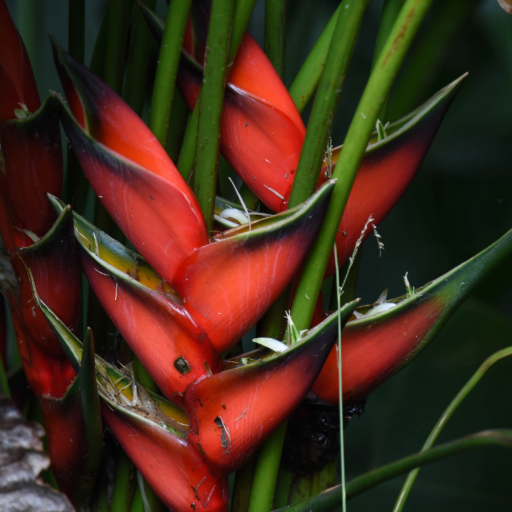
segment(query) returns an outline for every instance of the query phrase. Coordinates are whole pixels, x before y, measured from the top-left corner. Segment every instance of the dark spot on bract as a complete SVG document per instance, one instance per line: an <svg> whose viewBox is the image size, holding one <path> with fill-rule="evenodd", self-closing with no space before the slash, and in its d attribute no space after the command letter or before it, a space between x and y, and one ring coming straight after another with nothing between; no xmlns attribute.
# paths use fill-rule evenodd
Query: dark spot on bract
<svg viewBox="0 0 512 512"><path fill-rule="evenodd" d="M174 366L180 374L184 375L188 374L191 370L190 366L186 360L183 356L179 356L174 362Z"/></svg>

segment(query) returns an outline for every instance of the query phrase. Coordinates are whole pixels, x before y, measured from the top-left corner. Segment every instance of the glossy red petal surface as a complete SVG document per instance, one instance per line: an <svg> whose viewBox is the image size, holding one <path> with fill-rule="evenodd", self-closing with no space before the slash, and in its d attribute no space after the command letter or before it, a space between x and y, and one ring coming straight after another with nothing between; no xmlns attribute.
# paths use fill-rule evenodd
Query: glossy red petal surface
<svg viewBox="0 0 512 512"><path fill-rule="evenodd" d="M38 112L27 118L11 121L5 124L1 132L1 146L5 160L7 196L12 214L23 228L31 231L42 238L50 228L56 219L56 215L46 195L48 193L59 196L62 190L63 174L62 153L60 133L58 100L50 95Z"/></svg>
<svg viewBox="0 0 512 512"><path fill-rule="evenodd" d="M175 286L184 301L184 306L206 331L215 349L220 352L229 348L251 328L284 290L296 273L315 238L324 217L332 189L332 185L327 189L323 189L295 210L285 220L257 230L258 223L253 223L253 232L248 232L246 227L241 230L233 230L234 236L198 249L186 257L176 273Z"/></svg>
<svg viewBox="0 0 512 512"><path fill-rule="evenodd" d="M149 425L140 420L133 419L129 421L118 412L111 410L107 404L102 404L102 414L109 428L149 484L166 506L175 512L186 512L204 510L215 512L228 512L228 492L227 479L219 478L213 474L194 448L186 441L160 427Z"/></svg>
<svg viewBox="0 0 512 512"><path fill-rule="evenodd" d="M405 311L402 314L387 321L377 322L369 328L367 324L360 327L361 323L356 321L346 325L342 334L343 403L348 406L361 401L397 371L408 357L416 351L426 334L439 317L443 309L443 302L439 300L431 300ZM337 350L331 350L324 367L313 387L313 391L322 399L334 405L339 401Z"/></svg>
<svg viewBox="0 0 512 512"><path fill-rule="evenodd" d="M129 160L168 180L191 201L193 195L162 146L147 126L120 96L116 93L84 66L77 62L67 53L54 45L54 55L56 66L68 99L70 108L76 120L94 140Z"/></svg>
<svg viewBox="0 0 512 512"><path fill-rule="evenodd" d="M199 451L209 465L221 474L227 474L241 467L251 455L265 440L295 409L309 390L337 337L337 315L333 314L327 321L308 333L307 338L294 347L269 359L200 379L187 388L183 403L190 420L189 440ZM344 323L355 306L353 302L342 315Z"/></svg>
<svg viewBox="0 0 512 512"><path fill-rule="evenodd" d="M396 306L383 312L348 323L342 334L343 394L344 404L351 405L364 399L376 388L409 362L429 343L444 324L475 287L494 267L510 255L512 251L512 230L496 242L469 260L425 286L416 290L414 294L390 301ZM313 391L322 399L334 404L338 403L338 373L335 353L331 353L319 377L313 387Z"/></svg>
<svg viewBox="0 0 512 512"><path fill-rule="evenodd" d="M60 401L44 396L39 401L45 427L52 472L56 478L61 492L64 492L72 501L77 481L82 473L83 460L87 455L87 445L83 442L86 434L82 411L79 403L73 403L62 407Z"/></svg>
<svg viewBox="0 0 512 512"><path fill-rule="evenodd" d="M24 324L18 308L18 312L14 311L11 304L12 319L19 351L24 371L30 386L36 397L43 395L49 395L53 397L59 398L63 396L76 375L74 370L65 356L58 358L52 357L44 353L33 339L30 333Z"/></svg>
<svg viewBox="0 0 512 512"><path fill-rule="evenodd" d="M275 211L281 211L285 209L305 136L305 128L301 118L286 88L263 51L250 35L246 34L242 41L228 79L221 129L221 151L223 155L244 181L268 207ZM184 65L180 71L178 82L181 92L191 108L195 104L201 79L197 72ZM273 190L284 198L283 200L269 189Z"/></svg>
<svg viewBox="0 0 512 512"><path fill-rule="evenodd" d="M15 248L15 239L14 224L11 212L7 198L6 184L5 175L0 171L0 236L4 244L7 254L11 254Z"/></svg>
<svg viewBox="0 0 512 512"><path fill-rule="evenodd" d="M338 259L340 266L344 264L352 254L356 243L368 219L372 214L376 227L380 224L398 201L409 185L419 168L433 140L450 103L436 111L422 122L393 141L373 151L367 153L357 174L336 238ZM326 277L334 274L335 270L334 259L332 255L326 271ZM371 227L365 232L364 239L372 236L373 231Z"/></svg>
<svg viewBox="0 0 512 512"><path fill-rule="evenodd" d="M115 274L109 273L105 266L101 266L84 250L80 250L82 267L91 286L107 313L163 393L171 401L180 404L185 387L198 378L212 371L220 371L222 363L203 330L191 317L184 308L174 303L163 295L136 282L131 283Z"/></svg>
<svg viewBox="0 0 512 512"><path fill-rule="evenodd" d="M78 263L73 227L72 213L69 206L61 215L51 231L34 245L16 252L11 259L16 272L21 279L21 309L24 322L31 334L33 339L39 346L42 351L55 357L65 357L60 344L48 322L38 306L34 303L30 281L26 269L30 269L38 293L41 298L62 320L72 332L76 333L79 327L81 302L80 285L80 269Z"/></svg>
<svg viewBox="0 0 512 512"><path fill-rule="evenodd" d="M0 122L15 118L14 109L20 108L20 103L25 104L30 112L36 111L40 105L38 92L28 55L22 40L12 20L4 0L0 0Z"/></svg>
<svg viewBox="0 0 512 512"><path fill-rule="evenodd" d="M88 137L65 111L62 116L63 125L84 173L107 210L122 230L137 249L166 281L173 283L177 267L183 259L196 248L209 243L202 214L195 198L180 176L178 181L170 181L120 156ZM183 185L189 193L183 194Z"/></svg>

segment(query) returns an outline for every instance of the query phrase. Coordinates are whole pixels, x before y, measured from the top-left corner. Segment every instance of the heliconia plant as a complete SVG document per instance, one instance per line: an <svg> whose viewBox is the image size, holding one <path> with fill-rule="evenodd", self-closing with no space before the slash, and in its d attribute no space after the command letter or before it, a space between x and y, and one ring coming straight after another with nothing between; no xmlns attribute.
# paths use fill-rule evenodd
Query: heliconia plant
<svg viewBox="0 0 512 512"><path fill-rule="evenodd" d="M432 0L385 0L372 71L342 146L334 147L330 139L334 117L368 0L343 0L289 90L284 83L285 0L266 1L264 50L246 30L255 0L170 0L165 22L154 13L156 2L108 2L90 65L84 62L84 2L70 0L69 50L49 36L62 92L52 92L41 102L26 48L4 1L0 0L0 288L8 306L0 302L0 391L9 394L16 371L7 361L6 350L17 352L31 394L24 394L26 412L37 408L46 432L52 471L47 481L66 494L77 510L265 512L290 505L290 510L326 511L374 485L433 460L485 443L509 446L510 431L484 433L433 448L439 428L421 452L345 483L344 429L352 415L361 413L370 394L418 356L482 279L512 252L512 232L434 281L415 290L405 277L406 295L388 301L386 292L373 304L362 307L354 292L362 243L374 235L380 252L384 247L377 229L412 182L466 76L458 77L409 114L385 123L389 90ZM329 418L329 439L318 452L300 447L292 429L306 432L310 410ZM8 308L16 342L13 346L3 316ZM337 456L341 462L341 486L321 493L336 483ZM310 97L315 96L308 120L303 116ZM70 144L63 154L60 128ZM228 181L235 192L223 198ZM149 64L158 51L156 70ZM236 472L234 489L227 478ZM322 428L312 436L324 439ZM143 120L150 103L149 122Z"/></svg>

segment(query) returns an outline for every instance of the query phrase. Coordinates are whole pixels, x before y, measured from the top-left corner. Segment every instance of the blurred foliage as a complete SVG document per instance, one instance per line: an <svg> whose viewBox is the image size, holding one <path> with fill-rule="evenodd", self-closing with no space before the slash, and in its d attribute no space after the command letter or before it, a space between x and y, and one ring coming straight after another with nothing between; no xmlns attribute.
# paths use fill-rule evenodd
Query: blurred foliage
<svg viewBox="0 0 512 512"><path fill-rule="evenodd" d="M375 301L384 288L390 287L390 298L405 292L402 276L408 271L412 286L420 286L473 256L512 227L512 18L506 15L495 0L436 0L399 76L389 106L388 120L396 120L466 71L470 74L454 103L417 177L391 214L378 228L386 247L380 259L374 238L365 243L357 293L366 303ZM510 260L496 270L452 319L435 341L417 360L370 397L365 415L352 421L346 432L346 465L349 478L418 450L441 412L482 361L493 352L512 343L512 265ZM507 451L485 450L470 452L422 469L405 510L444 512L454 510L498 512L511 510L509 484L512 463ZM512 361L501 361L489 373L454 416L441 436L440 443L484 428L512 428L512 390L509 377ZM288 86L339 2L333 1L289 0L288 6L286 62L286 82ZM370 70L382 4L381 0L371 0L342 95L332 137L335 145L341 144ZM29 55L45 60L35 70L41 94L50 89L61 90L51 59L50 44L41 34L50 31L63 45L67 45L67 3L62 0L45 0L44 22L27 42ZM404 479L400 477L350 502L350 511L391 510ZM105 0L86 1L86 62L89 62L104 7ZM263 43L264 0L257 3L250 28L259 42ZM15 20L34 0L7 1ZM158 0L157 12L165 12L164 0Z"/></svg>

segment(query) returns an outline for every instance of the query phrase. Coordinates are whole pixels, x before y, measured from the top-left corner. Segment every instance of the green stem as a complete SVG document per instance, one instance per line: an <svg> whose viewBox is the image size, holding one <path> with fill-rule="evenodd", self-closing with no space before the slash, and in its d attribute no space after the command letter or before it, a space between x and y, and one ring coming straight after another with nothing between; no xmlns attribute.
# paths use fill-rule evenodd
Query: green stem
<svg viewBox="0 0 512 512"><path fill-rule="evenodd" d="M140 9L136 7L134 15L133 27L131 33L126 72L126 79L123 93L123 97L130 107L141 117L144 104L144 96L147 79L152 37L147 24ZM156 0L141 0L149 9L154 9L156 4Z"/></svg>
<svg viewBox="0 0 512 512"><path fill-rule="evenodd" d="M248 512L250 503L251 490L254 474L256 462L256 456L254 453L244 466L236 472L231 507L231 512Z"/></svg>
<svg viewBox="0 0 512 512"><path fill-rule="evenodd" d="M74 59L83 64L84 62L85 40L85 0L69 0L68 9L68 49L70 54Z"/></svg>
<svg viewBox="0 0 512 512"><path fill-rule="evenodd" d="M119 94L121 95L124 77L128 29L130 16L132 9L132 0L110 0L108 6L108 32L106 50L104 75L106 84Z"/></svg>
<svg viewBox="0 0 512 512"><path fill-rule="evenodd" d="M173 114L172 122L169 126L166 144L166 151L173 162L177 162L180 154L180 148L181 148L189 114L189 109L180 93L177 90L173 99L173 104L171 110Z"/></svg>
<svg viewBox="0 0 512 512"><path fill-rule="evenodd" d="M281 467L279 471L276 484L276 488L274 498L274 508L279 508L288 505L289 501L293 477L293 473Z"/></svg>
<svg viewBox="0 0 512 512"><path fill-rule="evenodd" d="M299 331L309 327L327 263L348 198L358 169L379 113L388 95L399 68L432 0L407 0L395 24L368 82L348 131L343 149L332 176L337 180L326 216L314 246L308 257L298 285L292 310L292 315Z"/></svg>
<svg viewBox="0 0 512 512"><path fill-rule="evenodd" d="M329 488L335 485L337 476L337 458L328 463L319 471L314 474L313 479L311 493L312 496L319 494Z"/></svg>
<svg viewBox="0 0 512 512"><path fill-rule="evenodd" d="M244 183L243 183L239 191L240 194L245 204L248 209L255 210L258 204L259 200L255 193Z"/></svg>
<svg viewBox="0 0 512 512"><path fill-rule="evenodd" d="M111 505L110 512L128 512L130 509L132 501L133 501L134 489L133 483L130 478L132 471L132 464L127 454L120 447L118 453L116 460L116 465L114 486Z"/></svg>
<svg viewBox="0 0 512 512"><path fill-rule="evenodd" d="M156 73L152 99L149 126L161 144L165 146L167 137L172 105L184 34L192 0L172 0L170 3L161 45L160 49L158 65Z"/></svg>
<svg viewBox="0 0 512 512"><path fill-rule="evenodd" d="M347 499L351 499L366 491L414 468L425 465L472 448L487 446L495 446L512 448L512 430L488 430L464 437L459 439L404 458L381 467L354 479L347 486ZM341 484L316 496L292 506L279 509L274 512L311 512L330 512L341 504Z"/></svg>
<svg viewBox="0 0 512 512"><path fill-rule="evenodd" d="M312 495L313 475L309 474L304 476L298 475L294 475L289 500L289 504L292 505L300 502L308 498Z"/></svg>
<svg viewBox="0 0 512 512"><path fill-rule="evenodd" d="M333 15L300 69L291 86L289 92L299 112L303 111L313 94L322 75L322 73L339 15L343 4L340 4Z"/></svg>
<svg viewBox="0 0 512 512"><path fill-rule="evenodd" d="M187 125L185 133L178 163L178 169L181 175L187 182L190 180L192 171L194 167L196 154L199 116L199 108L201 95L200 91L192 114ZM235 11L230 49L230 63L234 60L253 10L256 0L238 0Z"/></svg>
<svg viewBox="0 0 512 512"><path fill-rule="evenodd" d="M372 64L372 69L373 69L382 51L397 18L404 4L405 0L384 0L380 24L376 42Z"/></svg>
<svg viewBox="0 0 512 512"><path fill-rule="evenodd" d="M332 124L350 60L368 0L345 0L344 6L339 15L320 82L318 88L298 166L289 202L289 208L296 206L306 200L313 193L317 186L319 173L324 159Z"/></svg>
<svg viewBox="0 0 512 512"><path fill-rule="evenodd" d="M276 70L282 81L284 81L285 73L285 45L286 23L286 0L266 0L265 5L265 28L264 49L266 54Z"/></svg>
<svg viewBox="0 0 512 512"><path fill-rule="evenodd" d="M193 189L205 218L207 229L211 231L213 223L214 200L216 192L217 178L217 168L219 147L220 125L229 58L229 47L234 14L235 0L213 0L210 17L202 92L201 93L196 156L196 164Z"/></svg>
<svg viewBox="0 0 512 512"><path fill-rule="evenodd" d="M512 347L508 347L497 352L492 355L484 362L467 382L444 411L429 435L422 448L422 452L431 448L439 436L444 427L455 411L463 401L485 374L494 364L502 359L512 355ZM402 511L415 481L420 470L419 467L408 474L394 507L393 512L398 512Z"/></svg>
<svg viewBox="0 0 512 512"><path fill-rule="evenodd" d="M257 453L257 461L250 502L249 512L267 512L271 510L279 468L279 462L286 433L287 421L285 421L267 440ZM278 456L276 462L276 453Z"/></svg>

